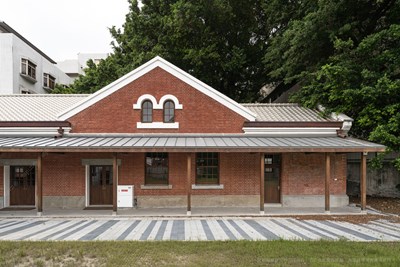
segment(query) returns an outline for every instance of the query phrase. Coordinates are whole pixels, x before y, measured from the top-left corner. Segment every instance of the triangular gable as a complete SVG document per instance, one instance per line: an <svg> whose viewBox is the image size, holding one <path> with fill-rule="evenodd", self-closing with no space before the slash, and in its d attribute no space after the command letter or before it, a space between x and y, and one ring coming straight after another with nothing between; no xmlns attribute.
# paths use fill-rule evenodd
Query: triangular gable
<svg viewBox="0 0 400 267"><path fill-rule="evenodd" d="M216 90L189 74L169 62L158 56L156 57L127 74L96 92L83 101L66 110L58 116L59 120L66 120L89 107L139 78L157 67L159 67L208 96L230 109L239 114L250 121L255 121L256 115L235 101Z"/></svg>

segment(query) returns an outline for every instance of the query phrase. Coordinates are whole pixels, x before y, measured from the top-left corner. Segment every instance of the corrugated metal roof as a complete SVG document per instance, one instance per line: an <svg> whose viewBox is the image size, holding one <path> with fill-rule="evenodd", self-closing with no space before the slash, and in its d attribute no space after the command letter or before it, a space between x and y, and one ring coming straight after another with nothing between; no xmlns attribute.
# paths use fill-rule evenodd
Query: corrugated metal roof
<svg viewBox="0 0 400 267"><path fill-rule="evenodd" d="M258 115L257 116L256 121L277 122L321 122L334 121L331 119L323 118L318 111L303 107L299 106L298 104L286 103L280 103L278 104L273 103L269 104L241 104L246 108Z"/></svg>
<svg viewBox="0 0 400 267"><path fill-rule="evenodd" d="M385 146L351 138L329 137L266 137L242 135L208 135L204 136L196 135L152 135L92 136L88 135L86 136L73 136L60 138L56 139L48 137L6 137L0 138L0 151L15 150L34 150L59 151L69 149L93 150L114 149L121 149L134 152L145 149L151 150L172 151L184 151L188 149L193 149L197 151L204 149L208 150L257 151L289 150L293 152L297 150L302 151L316 151L320 152L331 149L338 151L350 152L365 151L382 151Z"/></svg>
<svg viewBox="0 0 400 267"><path fill-rule="evenodd" d="M69 95L45 94L28 95L22 94L24 95L0 95L0 121L57 121L57 115L68 108L85 99L88 95L79 95L73 94Z"/></svg>

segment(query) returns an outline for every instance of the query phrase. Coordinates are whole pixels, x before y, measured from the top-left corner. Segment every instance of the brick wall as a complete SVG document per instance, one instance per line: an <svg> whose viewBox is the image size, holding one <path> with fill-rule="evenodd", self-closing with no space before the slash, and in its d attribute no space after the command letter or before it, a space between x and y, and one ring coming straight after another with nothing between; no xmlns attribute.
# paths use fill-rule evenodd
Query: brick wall
<svg viewBox="0 0 400 267"><path fill-rule="evenodd" d="M220 153L220 184L224 185L224 190L192 190L192 195L255 195L259 194L259 181L258 154L242 153ZM121 155L122 163L120 171L120 184L135 184L135 195L187 195L187 153L169 153L169 182L172 186L172 189L162 189L158 190L152 189L139 189L144 183L145 169L144 171L145 153L135 153L133 154ZM195 153L192 153L191 179L191 184L195 184Z"/></svg>
<svg viewBox="0 0 400 267"><path fill-rule="evenodd" d="M112 155L108 153L72 153L60 154L52 153L43 155L43 196L85 196L85 166L81 164L81 159L111 159ZM324 195L325 158L323 153L306 154L302 153L284 153L282 157L282 195ZM224 185L224 190L192 190L192 195L259 195L259 180L260 170L258 153L220 153L220 183ZM144 153L122 153L117 156L122 162L119 171L119 185L135 185L135 195L186 195L186 189L187 153L169 153L169 182L173 189L156 190L139 188L144 184ZM332 173L331 188L331 194L346 194L346 154L335 154L331 160ZM36 158L35 154L13 154L3 153L0 158ZM191 184L195 184L195 153L192 153L192 179ZM3 196L3 167L0 165L0 192Z"/></svg>
<svg viewBox="0 0 400 267"><path fill-rule="evenodd" d="M325 153L313 153L309 154L301 153L285 153L282 157L282 178L281 189L283 195L321 195L325 193ZM337 195L346 194L346 154L337 154L332 156L331 157L331 175L330 192Z"/></svg>
<svg viewBox="0 0 400 267"><path fill-rule="evenodd" d="M43 166L43 196L81 196L85 195L85 166L82 165L82 159L94 159L98 158L111 159L113 155L105 153L70 153L62 154L53 153L44 155L42 160ZM187 153L169 153L169 182L172 186L172 189L162 189L158 190L150 189L140 189L141 185L144 185L144 173L145 153L132 153L128 154L119 154L117 158L121 159L122 163L119 169L119 185L135 185L135 195L185 195L187 186ZM258 154L242 153L226 153L220 155L220 183L224 185L224 190L193 190L193 194L234 195L250 195L259 194L259 181ZM192 154L192 184L195 184L195 153ZM0 165L0 193L3 189L3 167ZM3 158L24 158L18 156L18 154L10 154ZM34 156L25 155L25 158L34 158Z"/></svg>
<svg viewBox="0 0 400 267"><path fill-rule="evenodd" d="M67 120L72 123L72 132L93 133L157 133L161 132L168 133L241 133L243 124L244 118L230 109L197 90L160 68L156 68L124 87ZM133 106L137 101L139 97L144 94L151 94L159 101L161 97L167 94L171 94L178 98L179 102L183 104L183 110L175 110L175 121L180 123L179 129L136 129L136 123L141 121L141 110L134 110ZM163 110L153 109L153 122L163 122Z"/></svg>

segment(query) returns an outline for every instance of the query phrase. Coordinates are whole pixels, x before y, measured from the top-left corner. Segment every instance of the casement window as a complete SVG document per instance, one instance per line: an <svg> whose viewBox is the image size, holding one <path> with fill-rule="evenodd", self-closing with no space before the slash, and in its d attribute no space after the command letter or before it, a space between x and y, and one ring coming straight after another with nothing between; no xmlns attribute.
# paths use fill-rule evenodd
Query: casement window
<svg viewBox="0 0 400 267"><path fill-rule="evenodd" d="M219 155L218 153L210 152L202 152L200 153L196 153L196 184L219 184Z"/></svg>
<svg viewBox="0 0 400 267"><path fill-rule="evenodd" d="M168 185L169 168L168 165L168 153L146 153L145 158L145 185Z"/></svg>
<svg viewBox="0 0 400 267"><path fill-rule="evenodd" d="M164 123L173 123L175 119L175 114L174 116L175 110L175 105L173 101L169 100L165 102L163 108L164 116Z"/></svg>
<svg viewBox="0 0 400 267"><path fill-rule="evenodd" d="M153 105L151 101L147 100L142 103L142 107L141 122L144 123L151 123L153 120Z"/></svg>
<svg viewBox="0 0 400 267"><path fill-rule="evenodd" d="M43 87L53 89L55 88L55 77L54 77L51 75L47 73L44 73L43 76Z"/></svg>
<svg viewBox="0 0 400 267"><path fill-rule="evenodd" d="M35 64L29 60L24 58L22 58L21 61L21 74L25 75L35 80L36 80L36 64Z"/></svg>

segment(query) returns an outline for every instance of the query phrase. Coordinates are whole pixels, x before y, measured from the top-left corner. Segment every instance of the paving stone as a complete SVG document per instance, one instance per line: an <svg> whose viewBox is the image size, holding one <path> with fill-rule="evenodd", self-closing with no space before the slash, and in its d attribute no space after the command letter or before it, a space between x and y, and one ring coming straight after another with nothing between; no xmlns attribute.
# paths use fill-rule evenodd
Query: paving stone
<svg viewBox="0 0 400 267"><path fill-rule="evenodd" d="M343 238L356 241L400 241L400 224L383 221L375 221L364 224L355 224L347 222L304 220L299 220L292 218L256 218L252 219L232 218L187 218L183 219L147 218L140 219L136 218L131 220L126 218L100 219L72 219L68 220L58 219L10 219L0 220L0 240L31 240L35 241L46 240L139 240L143 241L154 240L184 240L188 241L213 240L238 240L242 239L253 240L274 240L278 239L301 240L338 239Z"/></svg>

